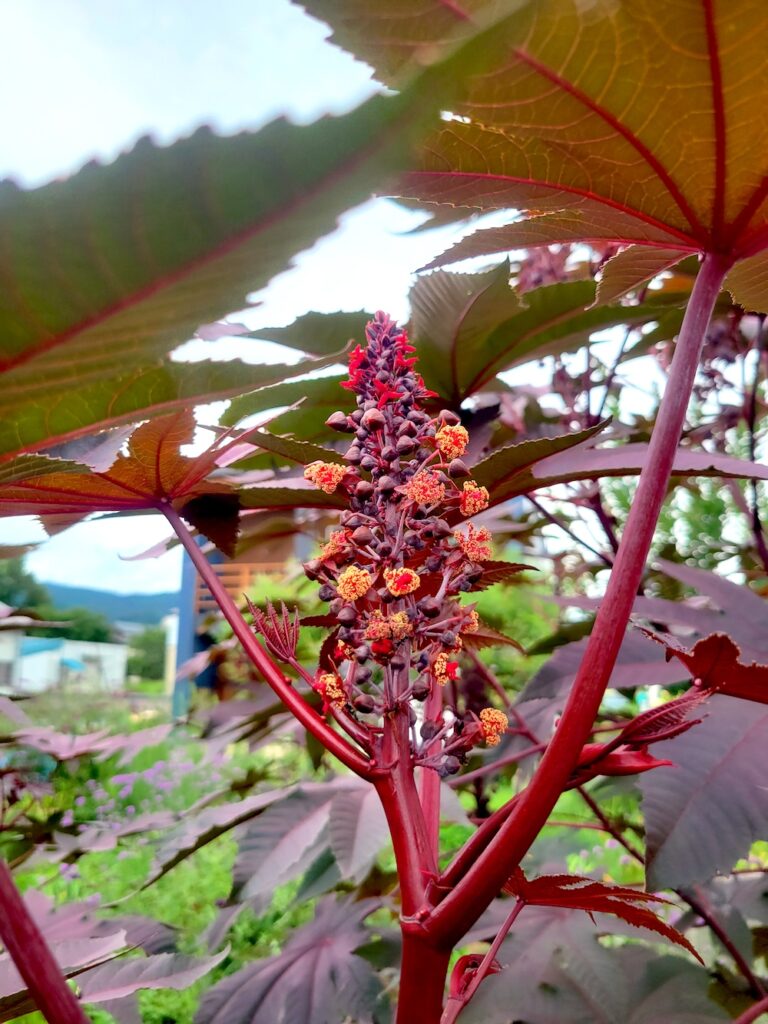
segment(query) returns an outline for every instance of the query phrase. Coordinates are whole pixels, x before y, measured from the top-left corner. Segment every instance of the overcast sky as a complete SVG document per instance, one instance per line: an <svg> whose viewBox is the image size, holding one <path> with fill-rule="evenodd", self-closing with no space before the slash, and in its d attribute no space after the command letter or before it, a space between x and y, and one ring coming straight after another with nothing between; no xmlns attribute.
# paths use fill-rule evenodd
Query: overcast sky
<svg viewBox="0 0 768 1024"><path fill-rule="evenodd" d="M373 92L369 69L326 42L327 29L284 0L131 0L0 0L0 88L4 97L4 129L0 136L0 175L31 187L74 172L89 159L111 160L147 132L166 143L207 123L224 132L257 128L281 113L306 123L327 112L344 113ZM246 318L251 326L283 324L308 310L383 308L403 318L411 272L449 244L447 232L404 235L420 219L386 201L370 202L344 218L337 232L298 259L295 268L277 278L258 298L264 304ZM46 542L26 559L28 567L44 580L125 592L175 590L179 582L180 556L178 550L157 560L126 562L119 558L145 549L168 533L164 521L154 516L126 520L84 524ZM0 543L27 542L45 537L35 520L0 520ZM255 355L250 342L250 359L275 359L277 354L266 346ZM240 347L222 342L220 358L242 353Z"/></svg>

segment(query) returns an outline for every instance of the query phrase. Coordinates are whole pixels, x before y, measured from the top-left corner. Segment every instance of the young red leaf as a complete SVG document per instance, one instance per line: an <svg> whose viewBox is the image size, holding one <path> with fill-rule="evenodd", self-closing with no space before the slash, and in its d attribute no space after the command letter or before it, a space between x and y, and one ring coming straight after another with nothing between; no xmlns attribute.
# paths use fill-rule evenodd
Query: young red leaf
<svg viewBox="0 0 768 1024"><path fill-rule="evenodd" d="M693 678L699 681L704 691L721 693L730 696L761 703L768 704L768 665L755 663L747 664L740 660L741 650L727 634L716 633L698 641L690 648L681 638L644 629L645 634L666 648L668 658L674 657L684 664Z"/></svg>
<svg viewBox="0 0 768 1024"><path fill-rule="evenodd" d="M701 958L695 949L683 935L659 917L644 904L668 904L667 900L652 894L627 887L609 885L589 878L566 875L543 876L529 881L520 868L516 868L503 890L530 905L558 907L581 910L590 914L603 913L615 916L635 927L648 929L657 933L688 950L701 962Z"/></svg>

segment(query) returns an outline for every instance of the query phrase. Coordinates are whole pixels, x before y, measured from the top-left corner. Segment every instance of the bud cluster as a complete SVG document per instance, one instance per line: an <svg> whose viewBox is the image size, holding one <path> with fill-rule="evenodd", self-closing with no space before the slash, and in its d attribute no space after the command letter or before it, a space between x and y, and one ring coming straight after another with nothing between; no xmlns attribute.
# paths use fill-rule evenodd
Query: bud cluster
<svg viewBox="0 0 768 1024"><path fill-rule="evenodd" d="M420 720L412 705L457 680L463 639L480 627L476 610L460 604L458 595L470 591L483 575L483 561L492 555L489 530L460 522L488 507L488 491L473 480L462 458L470 440L456 413L446 409L431 417L422 407L424 400L437 397L425 387L406 335L384 314L379 312L366 328L367 347L356 347L350 358L350 378L342 385L356 395L357 409L349 415L336 411L326 423L352 439L343 456L346 465L319 461L305 468L305 478L326 492L343 492L346 508L318 557L305 565L306 575L320 583L320 594L335 622L335 640L315 685L329 709L341 710L377 734L387 716L400 713L409 715L413 760L447 774L457 771L472 746L482 741L494 746L507 727L503 712L459 715L455 707L434 721Z"/></svg>

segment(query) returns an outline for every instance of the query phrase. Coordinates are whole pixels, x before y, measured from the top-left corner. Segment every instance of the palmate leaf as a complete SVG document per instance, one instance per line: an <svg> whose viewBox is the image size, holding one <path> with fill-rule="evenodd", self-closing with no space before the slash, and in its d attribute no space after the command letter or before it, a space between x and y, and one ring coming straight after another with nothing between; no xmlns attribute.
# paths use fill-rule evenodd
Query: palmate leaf
<svg viewBox="0 0 768 1024"><path fill-rule="evenodd" d="M244 306L248 293L262 287L298 253L334 227L339 213L368 198L374 188L406 165L413 146L435 122L446 98L453 95L483 49L483 39L420 73L396 96L376 96L349 114L300 127L278 120L260 131L224 138L205 130L164 149L144 140L108 167L91 164L70 179L27 192L7 183L0 190L0 221L7 244L0 274L5 301L0 316L0 364L4 403L0 455L34 451L105 425L139 419L195 400L209 401L303 372L303 367L260 367L234 363L199 365L172 362L167 355L202 325Z"/></svg>
<svg viewBox="0 0 768 1024"><path fill-rule="evenodd" d="M385 81L396 81L423 56L495 16L499 44L453 111L459 116L426 142L421 165L402 180L398 196L482 210L512 208L528 216L497 233L497 251L562 241L616 241L687 252L721 252L740 260L728 283L747 308L765 309L768 298L768 258L761 255L768 241L768 129L757 113L768 100L768 85L754 72L768 43L768 13L752 0L727 5L701 0L683 0L672 8L661 0L624 0L583 5L576 0L509 0L501 5L483 0L447 4L431 0L414 9L403 0L390 5L383 16L377 4L304 0L309 11L332 22L335 40L370 61ZM463 242L461 257L471 254L472 242ZM473 238L485 252L482 230Z"/></svg>
<svg viewBox="0 0 768 1024"><path fill-rule="evenodd" d="M501 952L509 962L502 972L485 980L462 1015L467 1024L509 1024L509 1007L514 1007L515 1017L529 1024L709 1024L725 1024L731 1017L707 997L708 975L705 970L681 957L659 957L658 952L632 946L608 949L599 944L586 926L577 929L576 920L564 922L554 918L551 927L543 916L554 912L541 909L538 924L543 930L544 942L536 942L538 936L532 927L521 934L516 944L509 940ZM536 957L527 956L526 945L535 943Z"/></svg>
<svg viewBox="0 0 768 1024"><path fill-rule="evenodd" d="M226 553L233 553L237 535L239 504L237 494L226 483L207 481L207 477L233 446L241 444L248 434L232 440L225 435L199 456L190 459L181 455L180 447L194 440L195 420L192 410L184 410L146 422L131 434L127 454L120 453L109 469L99 473L69 471L28 478L0 487L0 515L36 514L43 517L53 517L56 523L70 525L92 512L103 511L133 512L171 505Z"/></svg>
<svg viewBox="0 0 768 1024"><path fill-rule="evenodd" d="M473 478L489 490L491 507L518 495L557 484L607 477L637 475L642 469L648 455L648 444L636 443L600 448L592 447L588 441L606 424L599 424L591 429L553 438L542 438L525 441L499 449L472 468ZM672 470L673 475L687 476L694 475L768 479L768 466L724 455L683 448L678 448Z"/></svg>
<svg viewBox="0 0 768 1024"><path fill-rule="evenodd" d="M194 1024L326 1024L351 1018L360 1024L382 1024L389 1019L388 1009L377 977L369 964L354 952L369 938L362 922L376 907L376 901L335 901L329 897L318 904L314 921L295 932L279 955L253 963L219 982L204 995Z"/></svg>
<svg viewBox="0 0 768 1024"><path fill-rule="evenodd" d="M509 266L507 261L484 273L469 274L440 271L420 277L410 292L411 316L406 328L419 353L419 368L429 389L436 391L441 402L456 410L466 398L480 391L501 387L495 375L531 360L575 350L585 343L593 333L622 324L637 326L656 320L670 338L680 328L682 309L650 301L634 306L615 305L592 308L596 286L589 280L550 285L526 293L523 301L509 285ZM323 378L277 385L234 400L223 421L232 425L246 416L307 397L297 412L282 414L273 428L280 432L296 431L299 438L312 438L320 425L318 403L328 416L343 404L344 393L337 389L342 378ZM297 319L289 327L257 333L274 341L289 339L294 346L318 354L332 345L340 349L354 328L354 337L361 338L370 313L321 313L313 312Z"/></svg>
<svg viewBox="0 0 768 1024"><path fill-rule="evenodd" d="M579 910L590 914L601 913L616 916L629 925L654 931L687 950L700 960L699 954L683 935L656 915L647 905L651 903L662 904L666 901L650 893L631 888L605 884L590 878L571 875L547 875L529 880L518 866L504 887L504 891L528 905L560 907Z"/></svg>
<svg viewBox="0 0 768 1024"><path fill-rule="evenodd" d="M675 768L660 768L641 777L639 785L643 795L643 810L646 828L646 865L648 884L655 888L684 886L729 871L737 859L746 855L755 840L764 838L768 824L768 789L765 784L764 760L768 734L768 710L745 701L716 695L708 703L708 716L695 729L668 740L663 751L675 764Z"/></svg>
<svg viewBox="0 0 768 1024"><path fill-rule="evenodd" d="M693 678L700 680L703 689L768 705L768 664L742 663L740 649L729 636L723 633L712 634L692 644L672 635L644 629L645 634L659 643L666 649L669 657L674 657L685 665Z"/></svg>

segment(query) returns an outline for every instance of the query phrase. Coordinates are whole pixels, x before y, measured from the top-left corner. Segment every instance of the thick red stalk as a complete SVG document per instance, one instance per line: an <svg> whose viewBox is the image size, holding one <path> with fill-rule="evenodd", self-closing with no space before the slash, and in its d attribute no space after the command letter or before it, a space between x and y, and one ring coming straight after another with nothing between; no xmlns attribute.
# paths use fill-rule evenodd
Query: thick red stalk
<svg viewBox="0 0 768 1024"><path fill-rule="evenodd" d="M441 780L436 770L429 768L425 768L421 770L420 787L420 796L428 837L433 853L434 862L437 863L439 852L439 828L440 822ZM425 704L425 721L434 722L441 718L443 705L443 691L439 686L434 686ZM426 752L430 755L440 750L440 742L429 746Z"/></svg>
<svg viewBox="0 0 768 1024"><path fill-rule="evenodd" d="M250 660L276 694L304 727L347 767L364 778L371 778L376 774L377 768L331 728L327 723L302 697L274 663L259 642L180 517L170 505L163 505L160 510L166 517L176 533L199 574L208 588Z"/></svg>
<svg viewBox="0 0 768 1024"><path fill-rule="evenodd" d="M75 995L68 985L53 955L37 925L32 918L15 884L6 862L0 859L0 939L13 960L39 1010L49 1024L88 1024L88 1019Z"/></svg>
<svg viewBox="0 0 768 1024"><path fill-rule="evenodd" d="M621 646L667 487L705 337L707 326L728 266L721 256L707 253L699 271L684 318L659 413L635 497L603 601L559 725L529 786L523 791L507 821L465 875L464 880L433 911L424 927L437 942L457 942L490 903L546 822L569 777L588 738Z"/></svg>
<svg viewBox="0 0 768 1024"><path fill-rule="evenodd" d="M450 948L438 948L424 943L417 935L406 931L403 935L403 944L400 985L396 1015L396 1024L438 1024L442 1015L445 984L451 953Z"/></svg>

